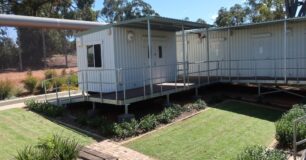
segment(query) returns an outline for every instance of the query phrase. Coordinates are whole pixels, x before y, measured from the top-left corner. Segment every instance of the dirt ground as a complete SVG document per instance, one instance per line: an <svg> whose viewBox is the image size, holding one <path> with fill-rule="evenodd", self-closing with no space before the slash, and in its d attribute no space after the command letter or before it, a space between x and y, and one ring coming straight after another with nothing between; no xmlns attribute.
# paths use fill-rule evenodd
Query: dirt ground
<svg viewBox="0 0 306 160"><path fill-rule="evenodd" d="M12 71L10 72L4 72L0 73L0 81L3 81L8 80L12 82L15 85L19 87L23 88L23 86L22 82L26 77L28 71L18 72ZM44 74L45 70L44 69L42 70L33 70L31 71L33 76L40 79L44 79ZM72 67L72 68L61 68L53 69L58 73L56 74L61 74L62 70L65 69L68 74L71 71L77 71L77 69L76 67Z"/></svg>

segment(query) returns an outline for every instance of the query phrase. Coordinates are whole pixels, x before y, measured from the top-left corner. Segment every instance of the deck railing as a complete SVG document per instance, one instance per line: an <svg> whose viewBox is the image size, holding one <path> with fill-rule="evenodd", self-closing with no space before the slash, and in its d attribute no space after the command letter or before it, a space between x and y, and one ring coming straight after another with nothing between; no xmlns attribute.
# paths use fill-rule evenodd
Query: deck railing
<svg viewBox="0 0 306 160"><path fill-rule="evenodd" d="M301 140L297 141L297 129L298 125L302 123L302 125L306 125L306 116L302 116L304 117L299 118L295 120L294 119L293 126L293 154L294 160L296 160L297 154L297 147L306 143L306 138Z"/></svg>
<svg viewBox="0 0 306 160"><path fill-rule="evenodd" d="M302 78L306 78L306 65L297 62L299 61L306 60L306 57L297 57L295 58L287 58L288 64L285 69L283 58L265 59L250 59L210 61L188 62L179 62L176 64L171 64L152 66L152 69L148 66L110 69L94 69L80 70L75 73L79 76L79 79L78 85L81 86L82 95L84 100L88 100L88 92L92 91L89 86L95 85L95 91L99 94L99 98L103 101L108 91L105 90L106 86L112 86L111 92L113 92L115 101L121 101L125 102L130 96L129 89L136 88L142 88L142 93L141 95L143 98L150 97L154 94L158 94L163 95L166 90L163 83L173 83L173 90L185 90L193 87L197 87L214 82L242 82L244 79L251 83L260 83L267 78L270 82L274 81L275 84L281 81L286 84L289 78L294 81L298 84ZM56 94L57 101L59 104L59 87L56 83L53 90ZM71 102L71 89L69 79L67 96ZM47 93L46 84L55 78L44 81L45 94ZM93 79L88 74L96 75L97 79ZM105 77L109 77L109 81L105 81ZM173 68L176 68L175 73L173 73ZM289 72L295 75L288 75ZM156 87L159 87L158 91L156 91ZM153 74L158 71L160 73ZM48 99L46 96L46 102Z"/></svg>
<svg viewBox="0 0 306 160"><path fill-rule="evenodd" d="M84 99L88 98L88 93L91 89L88 86L93 85L98 86L96 90L102 102L104 98L104 94L108 94L103 91L104 87L108 85L112 85L114 89L112 92L114 93L114 101L121 101L125 102L128 98L129 90L134 88L133 85L138 83L137 87L143 89L141 97L152 97L153 94L159 94L163 95L166 90L163 84L166 83L173 83L172 90L184 90L188 89L192 86L199 86L204 83L209 83L209 78L205 81L201 79L201 76L206 76L204 74L215 71L219 70L219 61L204 61L200 62L195 62L191 63L187 62L183 63L171 64L164 65L152 66L152 72L160 72L153 76L148 75L151 69L149 66L129 68L105 69L100 69L94 70L90 69L84 70L80 70L74 73L79 76L79 80L78 85L81 86L82 95ZM51 81L55 82L54 86L51 92L55 92L56 97L52 97L49 99L56 99L57 104L61 104L59 96L60 87L54 79L63 77L55 77L53 78L44 80L42 84L45 91L45 100L48 101L47 93L48 91L46 84L50 83ZM71 93L70 74L66 75L68 80L67 83L68 89L67 93L67 97L71 103L72 98ZM199 76L198 77L198 82L192 82L193 85L190 85L190 77L195 75ZM187 66L184 73L181 73L178 69L173 72L173 68L182 68L179 66L183 66ZM214 64L213 68L208 69L201 67L205 63ZM195 66L199 69L196 71L189 72L189 66ZM103 77L108 75L113 75L110 81L105 81ZM93 73L99 79L93 79L89 78L89 73ZM128 79L128 74L135 74L129 78ZM159 87L158 91L155 89Z"/></svg>

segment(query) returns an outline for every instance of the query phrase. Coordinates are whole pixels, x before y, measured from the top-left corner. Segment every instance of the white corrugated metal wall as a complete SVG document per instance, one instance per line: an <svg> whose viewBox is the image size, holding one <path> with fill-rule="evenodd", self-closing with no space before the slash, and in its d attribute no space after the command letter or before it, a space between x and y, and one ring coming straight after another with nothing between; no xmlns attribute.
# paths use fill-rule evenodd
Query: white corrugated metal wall
<svg viewBox="0 0 306 160"><path fill-rule="evenodd" d="M123 68L122 75L119 79L122 82L125 77L124 81L128 84L126 84L126 88L130 88L141 87L144 85L143 80L146 79L146 84L149 84L149 66L148 49L147 30L130 28L116 27L114 30L115 52L115 58L116 68ZM174 81L176 74L176 49L175 32L171 32L157 31L152 30L151 34L152 36L153 72L154 83L160 83L168 81ZM158 46L162 46L162 58L158 58ZM130 33L134 34L133 40L128 40L127 34ZM119 86L119 91L123 86Z"/></svg>
<svg viewBox="0 0 306 160"><path fill-rule="evenodd" d="M273 24L258 26L252 26L241 28L233 28L228 31L228 29L212 30L209 31L209 61L220 61L219 68L219 72L212 71L209 75L213 76L217 75L225 77L247 77L273 77L284 78L284 23L279 23L277 24ZM306 65L305 61L306 55L305 49L306 39L306 23L304 22L295 23L291 22L287 22L287 77L293 79L299 77L301 78L306 77ZM189 62L203 61L207 60L206 45L206 37L202 41L197 34L189 33L187 37L188 45L187 50ZM181 61L182 57L182 50L180 46L182 44L180 34L177 37L177 45L178 61ZM195 72L199 69L190 66L190 72ZM205 65L201 66L201 70L207 69ZM211 63L210 68L211 70L212 68L213 63Z"/></svg>
<svg viewBox="0 0 306 160"><path fill-rule="evenodd" d="M108 29L84 35L80 36L81 45L77 46L77 58L78 68L80 72L78 76L81 89L86 91L101 92L107 92L114 91L116 86L115 84L110 84L115 82L116 78L114 68L115 70L114 50L113 29ZM87 46L95 44L101 44L101 57L102 67L98 68L88 67L87 60ZM83 78L84 82L88 82L83 87Z"/></svg>

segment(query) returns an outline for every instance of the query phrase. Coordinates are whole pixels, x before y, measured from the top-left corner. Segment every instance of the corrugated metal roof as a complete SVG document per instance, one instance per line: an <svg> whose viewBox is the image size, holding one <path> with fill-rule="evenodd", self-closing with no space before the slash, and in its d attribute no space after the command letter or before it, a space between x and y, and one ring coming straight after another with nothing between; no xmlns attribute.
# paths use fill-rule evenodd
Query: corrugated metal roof
<svg viewBox="0 0 306 160"><path fill-rule="evenodd" d="M120 22L111 24L108 24L104 26L95 28L78 34L78 36L96 32L101 30L108 29L112 27L125 27L138 28L147 29L147 20L149 20L150 21L151 29L154 30L171 31L175 32L180 31L182 30L182 26L184 26L184 29L187 30L203 28L207 28L211 27L211 25L200 23L187 21L163 17L155 16L147 16L149 17L145 17L124 21Z"/></svg>
<svg viewBox="0 0 306 160"><path fill-rule="evenodd" d="M293 22L306 21L306 17L295 17L297 18L292 18L277 20L261 22L255 23L251 23L243 24L235 26L219 27L213 27L208 30L214 31L212 30L222 30L233 29L246 28L256 26L261 26L273 24L284 23L285 21L289 22Z"/></svg>

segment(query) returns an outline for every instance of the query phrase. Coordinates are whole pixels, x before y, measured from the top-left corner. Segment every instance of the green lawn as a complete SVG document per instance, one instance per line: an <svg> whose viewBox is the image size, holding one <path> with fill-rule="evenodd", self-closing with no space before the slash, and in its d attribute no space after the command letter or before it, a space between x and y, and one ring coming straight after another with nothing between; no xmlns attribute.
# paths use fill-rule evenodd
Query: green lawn
<svg viewBox="0 0 306 160"><path fill-rule="evenodd" d="M183 160L190 159L196 159L200 160L207 159L228 159L235 158L242 148L248 145L255 144L268 145L274 140L275 130L274 122L281 116L282 112L259 107L245 103L230 101L231 102L224 103L208 110L192 118L163 129L126 144L126 146L143 153L162 160L168 160L179 159Z"/></svg>
<svg viewBox="0 0 306 160"><path fill-rule="evenodd" d="M87 136L52 122L32 112L21 109L12 109L10 110L0 111L0 159L3 160L12 158L16 154L17 150L22 148L27 145L35 144L38 140L38 138L42 138L54 134L58 134L67 137L74 138L84 145L90 143L94 141L93 139Z"/></svg>

